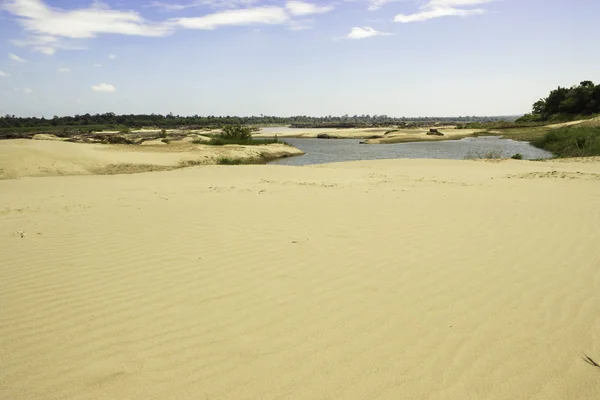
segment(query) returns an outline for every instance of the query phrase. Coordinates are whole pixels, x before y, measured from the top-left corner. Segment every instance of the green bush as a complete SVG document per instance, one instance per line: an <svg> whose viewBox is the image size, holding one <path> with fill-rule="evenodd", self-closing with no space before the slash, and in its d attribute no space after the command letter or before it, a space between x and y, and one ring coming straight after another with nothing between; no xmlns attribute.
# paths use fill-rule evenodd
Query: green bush
<svg viewBox="0 0 600 400"><path fill-rule="evenodd" d="M514 155L510 158L517 160L521 160L523 159L523 155L519 153L518 153Z"/></svg>
<svg viewBox="0 0 600 400"><path fill-rule="evenodd" d="M168 137L168 134L166 130L164 129L163 128L160 132L159 137L164 139Z"/></svg>
<svg viewBox="0 0 600 400"><path fill-rule="evenodd" d="M261 145L277 143L281 143L277 137L270 139L254 139L252 136L252 128L245 126L235 125L224 126L222 133L216 136L213 136L210 141L202 144L223 146L221 145Z"/></svg>
<svg viewBox="0 0 600 400"><path fill-rule="evenodd" d="M223 139L233 141L248 141L252 140L252 128L247 126L237 125L228 125L223 127L222 133L219 135Z"/></svg>
<svg viewBox="0 0 600 400"><path fill-rule="evenodd" d="M565 127L553 130L541 137L533 140L531 144L539 148L549 151L559 157L577 157L600 156L600 127L588 126L573 126L571 127Z"/></svg>
<svg viewBox="0 0 600 400"><path fill-rule="evenodd" d="M237 158L222 157L217 160L218 165L239 165L246 164L249 162L245 162L245 160Z"/></svg>

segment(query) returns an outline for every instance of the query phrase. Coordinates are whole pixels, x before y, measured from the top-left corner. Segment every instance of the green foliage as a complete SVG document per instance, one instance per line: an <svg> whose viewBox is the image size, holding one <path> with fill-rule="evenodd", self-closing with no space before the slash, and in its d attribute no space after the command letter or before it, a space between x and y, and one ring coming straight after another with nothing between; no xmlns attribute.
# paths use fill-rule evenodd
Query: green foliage
<svg viewBox="0 0 600 400"><path fill-rule="evenodd" d="M13 115L6 115L0 118L0 131L4 128L10 128L12 132L22 128L37 132L48 132L61 131L65 128L69 130L93 126L101 126L108 130L119 130L125 127L133 128L156 127L163 129L186 127L190 129L217 129L225 125L262 126L275 126L290 125L295 126L364 127L387 126L393 127L410 123L426 124L434 122L457 123L480 121L497 121L511 119L510 117L484 117L468 116L447 118L443 117L396 118L385 115L350 115L318 117L303 116L282 117L261 115L246 117L224 116L182 116L170 114L166 115L155 114L119 115L112 113L88 114L71 116L47 118L27 117L17 117Z"/></svg>
<svg viewBox="0 0 600 400"><path fill-rule="evenodd" d="M230 125L224 126L220 135L221 139L233 141L248 141L252 140L252 128L237 124L235 125Z"/></svg>
<svg viewBox="0 0 600 400"><path fill-rule="evenodd" d="M532 109L532 115L538 116L540 120L546 121L552 119L553 116L562 115L561 119L567 116L589 115L600 112L600 85L596 85L591 81L582 81L579 85L568 88L559 87L551 91L547 98L540 99L533 104ZM526 117L529 119L534 117Z"/></svg>
<svg viewBox="0 0 600 400"><path fill-rule="evenodd" d="M236 125L224 126L222 133L216 136L212 137L210 141L204 144L221 146L224 145L261 145L277 143L281 143L277 137L270 139L254 139L252 136L252 128L246 126Z"/></svg>
<svg viewBox="0 0 600 400"><path fill-rule="evenodd" d="M159 137L160 138L164 139L168 137L168 134L166 130L164 129L163 128L160 132Z"/></svg>
<svg viewBox="0 0 600 400"><path fill-rule="evenodd" d="M541 137L533 140L531 144L539 148L549 151L559 157L575 157L600 156L600 127L596 126L573 126L571 127L565 127L553 130Z"/></svg>
<svg viewBox="0 0 600 400"><path fill-rule="evenodd" d="M171 142L170 139L166 138L163 138L162 140L161 138L161 142L166 143L164 144L169 144Z"/></svg>
<svg viewBox="0 0 600 400"><path fill-rule="evenodd" d="M217 160L217 164L222 165L240 165L247 164L250 163L242 159L236 158L222 157Z"/></svg>
<svg viewBox="0 0 600 400"><path fill-rule="evenodd" d="M519 153L518 153L514 155L510 158L517 160L521 160L523 159L523 155Z"/></svg>
<svg viewBox="0 0 600 400"><path fill-rule="evenodd" d="M468 123L462 128L473 129L485 129L500 130L520 128L530 127L534 127L539 126L544 124L544 122L538 121L521 121L522 117L520 119L514 122L501 121L497 122L491 122L481 123L477 122L473 123Z"/></svg>

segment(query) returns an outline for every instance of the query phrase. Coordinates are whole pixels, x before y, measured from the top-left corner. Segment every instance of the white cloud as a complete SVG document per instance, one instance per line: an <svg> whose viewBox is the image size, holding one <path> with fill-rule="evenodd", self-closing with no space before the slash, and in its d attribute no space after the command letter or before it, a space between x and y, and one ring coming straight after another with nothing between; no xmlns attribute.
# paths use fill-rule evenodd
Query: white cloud
<svg viewBox="0 0 600 400"><path fill-rule="evenodd" d="M5 72L0 70L0 77L7 77L11 76L9 74Z"/></svg>
<svg viewBox="0 0 600 400"><path fill-rule="evenodd" d="M153 7L161 9L165 11L181 11L189 8L202 7L210 7L216 9L229 8L248 7L259 3L259 0L197 0L185 4L171 3L156 1L151 2L147 7Z"/></svg>
<svg viewBox="0 0 600 400"><path fill-rule="evenodd" d="M333 10L334 6L319 6L314 4L301 1L288 1L285 6L287 10L291 15L296 16L303 16L307 15L316 14L326 13Z"/></svg>
<svg viewBox="0 0 600 400"><path fill-rule="evenodd" d="M72 50L81 50L85 48L80 44L72 40L45 35L32 35L23 40L12 40L11 43L20 47L28 47L35 51L37 51L47 55L53 55L57 49Z"/></svg>
<svg viewBox="0 0 600 400"><path fill-rule="evenodd" d="M61 67L63 68L59 68L57 71L61 73L67 73L72 71L71 69L66 67Z"/></svg>
<svg viewBox="0 0 600 400"><path fill-rule="evenodd" d="M122 11L110 9L107 5L96 2L86 8L67 10L48 6L43 0L5 0L0 7L17 17L17 21L21 24L26 31L31 32L32 36L28 40L17 41L18 45L30 47L45 54L51 55L58 49L69 49L69 45L61 42L57 38L81 39L92 38L102 34L116 34L160 37L172 33L173 27L168 23L156 23L145 20L135 11Z"/></svg>
<svg viewBox="0 0 600 400"><path fill-rule="evenodd" d="M30 88L25 88L24 87L23 92L27 94L33 93L33 90Z"/></svg>
<svg viewBox="0 0 600 400"><path fill-rule="evenodd" d="M103 83L99 83L101 84L91 86L91 89L96 92L109 93L115 92L116 88L111 84Z"/></svg>
<svg viewBox="0 0 600 400"><path fill-rule="evenodd" d="M284 9L272 6L261 7L245 9L229 10L211 14L200 17L190 18L180 18L174 20L177 24L185 28L192 29L212 30L222 26L234 26L260 24L282 24L288 21L289 18Z"/></svg>
<svg viewBox="0 0 600 400"><path fill-rule="evenodd" d="M368 9L370 11L374 11L379 9L385 5L392 2L402 1L404 0L369 0L369 4Z"/></svg>
<svg viewBox="0 0 600 400"><path fill-rule="evenodd" d="M102 64L96 63L95 62L92 66L95 68L101 68L102 66Z"/></svg>
<svg viewBox="0 0 600 400"><path fill-rule="evenodd" d="M430 0L421 6L419 12L411 14L398 14L394 19L395 22L405 23L414 22L419 22L442 17L451 16L466 17L468 16L484 14L486 10L478 8L477 9L469 8L465 9L464 7L474 6L490 2L495 0Z"/></svg>
<svg viewBox="0 0 600 400"><path fill-rule="evenodd" d="M117 58L118 57L114 54L111 54L107 57L112 60L113 60Z"/></svg>
<svg viewBox="0 0 600 400"><path fill-rule="evenodd" d="M380 32L370 27L353 27L350 33L345 37L348 39L363 39L378 36L386 36L391 35L388 33Z"/></svg>
<svg viewBox="0 0 600 400"><path fill-rule="evenodd" d="M301 31L311 29L313 26L314 21L312 20L290 20L287 24L287 28L292 31Z"/></svg>
<svg viewBox="0 0 600 400"><path fill-rule="evenodd" d="M28 61L12 53L9 53L8 56L11 60L22 63L26 62Z"/></svg>

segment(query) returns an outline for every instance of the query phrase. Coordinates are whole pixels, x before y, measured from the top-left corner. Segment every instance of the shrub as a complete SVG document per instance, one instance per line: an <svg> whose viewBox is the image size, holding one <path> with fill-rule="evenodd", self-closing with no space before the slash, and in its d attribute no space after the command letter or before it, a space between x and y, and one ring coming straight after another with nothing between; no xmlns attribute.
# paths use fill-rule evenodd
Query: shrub
<svg viewBox="0 0 600 400"><path fill-rule="evenodd" d="M531 144L539 148L549 151L559 157L575 157L600 156L600 127L594 126L573 126L571 127L565 127L553 130L543 136L533 140Z"/></svg>
<svg viewBox="0 0 600 400"><path fill-rule="evenodd" d="M164 139L168 137L168 134L166 130L164 129L163 128L160 132L159 137Z"/></svg>
<svg viewBox="0 0 600 400"><path fill-rule="evenodd" d="M262 145L266 144L281 143L276 136L274 139L256 139L252 138L252 128L239 125L231 125L223 127L223 133L216 136L212 137L210 141L203 144L214 145L219 145L219 146L231 144L242 145Z"/></svg>
<svg viewBox="0 0 600 400"><path fill-rule="evenodd" d="M243 159L224 157L217 159L217 163L220 165L239 165L246 164Z"/></svg>
<svg viewBox="0 0 600 400"><path fill-rule="evenodd" d="M519 153L518 153L514 155L510 158L517 160L521 160L523 159L523 155Z"/></svg>
<svg viewBox="0 0 600 400"><path fill-rule="evenodd" d="M161 139L161 143L162 142L166 144L169 144L170 143L170 139L166 138L162 138L164 139Z"/></svg>
<svg viewBox="0 0 600 400"><path fill-rule="evenodd" d="M223 127L222 133L220 135L221 139L236 141L250 141L252 138L252 128L246 126L238 125L228 125Z"/></svg>
<svg viewBox="0 0 600 400"><path fill-rule="evenodd" d="M465 155L465 159L501 159L503 153L502 149L491 149L493 150L488 150L484 152L482 151L477 151L469 150L466 156Z"/></svg>

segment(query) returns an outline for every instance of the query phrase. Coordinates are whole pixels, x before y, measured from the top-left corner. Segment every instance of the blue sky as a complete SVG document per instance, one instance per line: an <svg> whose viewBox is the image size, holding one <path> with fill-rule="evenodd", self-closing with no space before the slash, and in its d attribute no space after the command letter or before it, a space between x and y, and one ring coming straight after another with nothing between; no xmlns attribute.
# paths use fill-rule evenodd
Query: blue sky
<svg viewBox="0 0 600 400"><path fill-rule="evenodd" d="M386 114L392 116L510 115L528 112L532 103L557 85L569 86L584 80L600 81L600 52L595 50L600 37L597 27L600 2L595 0L377 0L287 1L251 0L188 0L166 1L140 0L0 0L0 114L47 116L110 112L121 113L170 113L185 115L299 115Z"/></svg>

